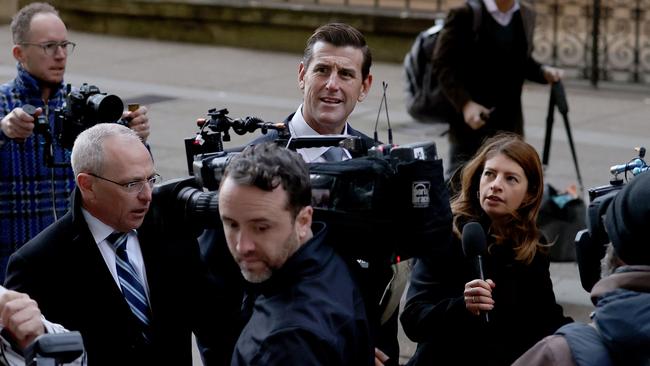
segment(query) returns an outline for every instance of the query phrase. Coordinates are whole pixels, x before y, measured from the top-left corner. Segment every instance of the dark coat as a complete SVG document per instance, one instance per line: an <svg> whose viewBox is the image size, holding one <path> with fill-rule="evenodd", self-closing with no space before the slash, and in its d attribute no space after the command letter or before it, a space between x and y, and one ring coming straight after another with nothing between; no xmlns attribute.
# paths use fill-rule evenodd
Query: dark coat
<svg viewBox="0 0 650 366"><path fill-rule="evenodd" d="M495 306L490 313L490 324L485 324L481 317L475 316L466 310L463 293L465 284L478 277L474 259L465 259L460 240L456 238L452 243L450 254L432 258L418 258L412 273L411 282L401 320L405 332L410 339L419 343L418 348L410 364L415 365L442 365L463 364L461 357L471 350L473 363L484 365L509 365L519 356L537 342L571 320L563 316L561 307L556 303L549 272L549 261L545 255L538 252L530 266L515 260L513 251L509 245L493 246L490 253L484 256L485 279L492 279L496 285L493 291Z"/></svg>
<svg viewBox="0 0 650 366"><path fill-rule="evenodd" d="M38 304L45 317L70 329L81 331L90 365L192 365L191 332L195 329L198 339L209 349L205 354L209 364L224 364L232 349L232 341L220 339L217 305L217 290L208 287L196 244L191 236L181 237L179 228L162 228L152 221L151 211L137 232L145 265L150 300L153 341L148 346L142 342L135 318L110 272L94 240L81 211L81 195L77 190L72 201L72 208L68 213L27 243L10 257L6 287L29 294Z"/></svg>
<svg viewBox="0 0 650 366"><path fill-rule="evenodd" d="M648 365L650 358L650 326L650 266L624 266L618 268L614 273L600 280L592 289L591 298L596 308L592 317L593 321L591 325L574 323L563 326L553 335L545 338L519 358L513 366L579 366Z"/></svg>
<svg viewBox="0 0 650 366"><path fill-rule="evenodd" d="M324 240L326 231L322 222L313 225L314 237L297 250L273 276L255 289L255 296L251 295L252 313L238 340L231 365L320 365L353 366L372 365L374 361L374 352L370 342L369 326L361 294L347 265Z"/></svg>

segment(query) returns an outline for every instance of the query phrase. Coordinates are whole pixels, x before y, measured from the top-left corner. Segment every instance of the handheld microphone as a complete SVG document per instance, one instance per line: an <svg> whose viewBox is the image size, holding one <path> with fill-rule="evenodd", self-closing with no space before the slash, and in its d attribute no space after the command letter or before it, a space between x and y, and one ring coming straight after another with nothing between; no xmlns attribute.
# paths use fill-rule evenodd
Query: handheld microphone
<svg viewBox="0 0 650 366"><path fill-rule="evenodd" d="M482 255L486 250L487 245L486 242L486 237L482 226L477 222L469 222L463 227L462 234L462 246L465 257L471 258L475 256L478 267L479 277L481 280L485 280ZM483 315L485 322L489 322L489 316L487 312L484 312Z"/></svg>

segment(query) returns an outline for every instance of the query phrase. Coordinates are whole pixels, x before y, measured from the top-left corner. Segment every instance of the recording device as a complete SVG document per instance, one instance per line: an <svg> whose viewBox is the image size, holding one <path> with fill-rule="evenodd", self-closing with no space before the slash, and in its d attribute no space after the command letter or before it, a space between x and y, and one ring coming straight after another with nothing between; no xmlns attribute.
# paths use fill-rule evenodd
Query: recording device
<svg viewBox="0 0 650 366"><path fill-rule="evenodd" d="M54 128L52 128L46 116L42 114L38 118L34 116L36 108L28 104L23 105L22 109L35 118L34 134L43 136L44 153L43 160L46 166L52 168L67 167L71 164L66 161L55 161L53 146L55 137L59 145L67 150L71 150L77 136L85 130L99 123L110 123L114 122L128 127L129 120L121 119L124 107L122 100L118 96L101 93L98 87L85 83L77 90L73 90L69 83L66 87L66 93L64 105L54 110L55 118Z"/></svg>
<svg viewBox="0 0 650 366"><path fill-rule="evenodd" d="M465 224L462 231L462 246L465 257L470 258L475 258L476 260L477 271L480 279L484 281L485 277L483 266L483 260L482 256L485 252L487 248L485 232L479 222L470 222ZM489 322L489 316L488 312L483 312L482 315L486 323Z"/></svg>
<svg viewBox="0 0 650 366"><path fill-rule="evenodd" d="M580 279L582 286L589 293L593 287L601 278L601 268L600 261L604 257L607 245L610 241L604 226L604 216L613 199L624 186L628 178L627 173L631 171L632 177L648 171L648 166L644 160L646 149L643 147L635 148L639 155L625 164L621 164L610 167L610 172L613 176L608 185L595 187L588 190L590 202L587 211L587 228L578 232L575 239L576 251L576 260L578 264ZM624 173L624 179L618 176Z"/></svg>
<svg viewBox="0 0 650 366"><path fill-rule="evenodd" d="M443 177L442 162L437 156L435 143L428 142L397 146L368 147L359 137L338 135L293 138L284 123L270 123L254 117L231 119L226 109L210 109L207 118L198 120L199 131L196 136L185 140L188 171L193 177L169 181L154 188L154 213L161 221L177 224L181 222L196 233L203 229L221 227L218 209L218 188L226 165L241 149L224 150L222 142L228 140L230 128L240 135L262 129L263 134L271 129L277 131L276 144L293 150L307 147L326 146L342 146L350 152L352 159L339 162L309 164L315 221L323 221L328 224L329 242L336 243L340 253L345 257L377 263L388 264L433 251L437 247L448 245L451 235L451 213L448 194Z"/></svg>
<svg viewBox="0 0 650 366"><path fill-rule="evenodd" d="M55 127L57 139L62 146L67 149L71 149L77 136L83 131L99 123L106 123L117 122L127 126L129 122L120 120L125 106L119 96L103 93L96 86L83 83L78 90L73 90L70 84L67 84L65 102L63 106L55 110Z"/></svg>
<svg viewBox="0 0 650 366"><path fill-rule="evenodd" d="M24 351L25 363L26 366L53 366L71 363L82 355L84 350L82 338L81 334L76 331L71 332L52 334L44 334L36 338Z"/></svg>
<svg viewBox="0 0 650 366"><path fill-rule="evenodd" d="M648 170L648 167L646 163L643 159L645 156L646 150L643 146L635 149L638 153L638 157L634 158L629 162L625 164L617 165L610 167L610 173L615 176L623 173L627 174L628 171L632 172L633 175L637 175Z"/></svg>

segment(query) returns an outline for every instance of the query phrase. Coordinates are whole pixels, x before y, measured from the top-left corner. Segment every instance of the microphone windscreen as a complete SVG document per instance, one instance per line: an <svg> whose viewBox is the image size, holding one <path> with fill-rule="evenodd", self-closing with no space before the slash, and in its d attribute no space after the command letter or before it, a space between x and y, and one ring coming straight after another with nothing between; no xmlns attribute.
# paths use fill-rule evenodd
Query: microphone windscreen
<svg viewBox="0 0 650 366"><path fill-rule="evenodd" d="M465 224L462 231L462 243L463 251L466 257L473 257L478 255L482 255L485 251L487 246L485 233L482 226L477 222L470 222Z"/></svg>

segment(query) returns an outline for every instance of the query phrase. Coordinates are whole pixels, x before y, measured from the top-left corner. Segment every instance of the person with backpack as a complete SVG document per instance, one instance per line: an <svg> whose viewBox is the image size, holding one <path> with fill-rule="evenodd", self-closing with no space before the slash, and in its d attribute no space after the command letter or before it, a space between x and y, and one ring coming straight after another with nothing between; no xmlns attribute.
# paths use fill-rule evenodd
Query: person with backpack
<svg viewBox="0 0 650 366"><path fill-rule="evenodd" d="M451 10L439 35L433 53L433 71L436 76L440 89L454 110L449 119L449 152L447 173L449 177L478 150L484 140L500 131L512 132L524 136L521 96L524 79L542 83L551 83L560 80L562 73L559 69L541 65L532 57L535 13L531 5L519 0L468 0L467 4Z"/></svg>
<svg viewBox="0 0 650 366"><path fill-rule="evenodd" d="M648 243L646 226L650 220L650 174L643 173L629 183L613 199L606 211L604 225L611 242L607 246L605 257L601 262L603 278L594 285L591 291L591 299L596 308L591 317L592 324L573 323L563 326L552 335L544 338L518 359L512 366L576 366L646 365L650 364L650 269L650 247ZM581 267L592 263L578 262Z"/></svg>

